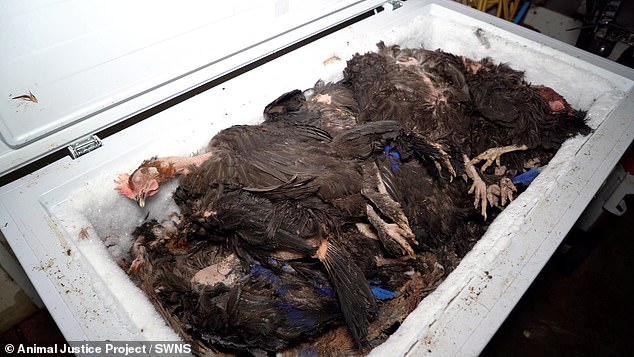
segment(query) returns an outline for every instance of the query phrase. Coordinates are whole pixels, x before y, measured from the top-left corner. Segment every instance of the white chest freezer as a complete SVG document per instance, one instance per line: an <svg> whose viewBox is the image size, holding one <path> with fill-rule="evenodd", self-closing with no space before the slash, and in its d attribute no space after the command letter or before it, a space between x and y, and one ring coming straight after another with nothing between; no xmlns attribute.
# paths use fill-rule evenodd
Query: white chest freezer
<svg viewBox="0 0 634 357"><path fill-rule="evenodd" d="M351 55L374 50L377 42L442 50L474 58L490 57L525 71L529 82L551 86L575 107L588 111L593 134L568 140L532 185L499 215L479 242L444 282L416 308L386 342L372 350L371 355L478 355L535 278L634 138L634 71L552 39L450 1L428 0L400 2L335 0L303 2L296 0L223 2L189 1L176 3L107 1L97 2L39 0L30 2L3 2L0 6L0 135L0 168L4 186L0 188L0 229L67 340L179 340L177 336L115 262L116 252L129 243L130 233L147 215L158 218L173 205L169 193L176 185L164 186L143 210L114 190L116 174L131 171L150 156L187 155L200 150L217 131L234 124L258 123L264 105L286 90L310 88L318 79L337 80ZM74 144L75 158L58 154ZM337 30L315 40L319 34L338 25Z"/></svg>

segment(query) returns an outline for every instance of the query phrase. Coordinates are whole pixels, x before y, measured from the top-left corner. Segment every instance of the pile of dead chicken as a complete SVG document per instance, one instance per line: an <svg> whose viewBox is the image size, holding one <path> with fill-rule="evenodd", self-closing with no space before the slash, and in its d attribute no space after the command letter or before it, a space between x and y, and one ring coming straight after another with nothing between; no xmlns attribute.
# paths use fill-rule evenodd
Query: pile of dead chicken
<svg viewBox="0 0 634 357"><path fill-rule="evenodd" d="M162 222L148 221L134 232L135 241L127 267L130 275L184 340L195 342L199 353L217 352L263 354L274 351L328 355L362 353L385 340L424 297L438 285L483 234L493 216L518 193L518 186L549 161L566 138L589 133L583 113L575 110L551 88L526 84L522 73L487 59L476 61L440 51L401 48L378 43L378 51L350 58L339 83L318 82L313 89L287 92L264 108L265 121L259 125L230 127L213 136L205 153L195 157L146 160L132 175L120 175L118 191L144 205L145 200L156 192L162 182L180 176L180 184L173 196L181 211Z"/></svg>

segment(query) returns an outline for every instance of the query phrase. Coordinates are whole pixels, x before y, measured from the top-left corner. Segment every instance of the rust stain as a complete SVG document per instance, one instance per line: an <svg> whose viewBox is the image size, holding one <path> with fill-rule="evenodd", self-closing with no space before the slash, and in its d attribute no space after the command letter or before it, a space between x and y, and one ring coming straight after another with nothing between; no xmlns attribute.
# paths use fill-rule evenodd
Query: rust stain
<svg viewBox="0 0 634 357"><path fill-rule="evenodd" d="M14 100L21 100L30 102L34 103L38 103L38 100L36 96L30 91L28 92L30 93L22 95L11 98Z"/></svg>

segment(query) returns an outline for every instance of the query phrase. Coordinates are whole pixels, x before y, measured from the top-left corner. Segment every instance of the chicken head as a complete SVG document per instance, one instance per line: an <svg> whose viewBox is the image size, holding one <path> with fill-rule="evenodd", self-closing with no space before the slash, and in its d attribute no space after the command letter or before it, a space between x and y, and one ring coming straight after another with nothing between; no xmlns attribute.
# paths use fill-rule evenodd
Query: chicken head
<svg viewBox="0 0 634 357"><path fill-rule="evenodd" d="M158 178L160 174L156 167L140 167L130 175L126 174L119 174L118 180L114 181L118 185L115 189L125 196L136 201L140 207L144 207L147 198L157 193L159 189L159 182Z"/></svg>

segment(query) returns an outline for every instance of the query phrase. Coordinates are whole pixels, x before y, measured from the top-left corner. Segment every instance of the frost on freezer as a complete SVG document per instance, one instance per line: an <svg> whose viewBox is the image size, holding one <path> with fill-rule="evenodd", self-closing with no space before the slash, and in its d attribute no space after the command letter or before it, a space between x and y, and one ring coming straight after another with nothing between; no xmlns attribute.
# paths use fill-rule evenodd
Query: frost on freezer
<svg viewBox="0 0 634 357"><path fill-rule="evenodd" d="M285 147L278 149L275 142L243 151L226 151L221 138L214 150L220 158L242 162L233 155L248 155L246 163L265 168L270 177L252 182L253 175L240 171L245 165L237 165L233 174L196 188L190 172L179 189L177 180L162 185L157 195L143 195L144 210L112 191L114 172L75 195L71 207L84 223L76 227L77 237L88 226L89 239L77 239L77 245L118 297L124 308L138 325L154 325L156 317L151 304L125 302L127 291L141 292L125 277L129 273L182 338L200 340L216 348L254 352L278 351L316 338L316 344L298 347L308 352L327 353L357 350L364 352L384 340L423 297L430 293L459 262L476 241L452 242L448 249L436 240L454 226L435 228L429 221L447 211L435 211L427 217L416 216L416 205L403 199L391 206L385 191L398 191L398 183L386 181L386 177L402 178L409 169L416 173L415 179L430 190L421 201L430 207L429 198L462 201L458 212L468 223L460 229L478 237L496 215L494 228L483 237L491 244L500 235L517 229L521 215L516 203L530 207L545 194L558 189L558 179L565 175L583 138L570 139L515 204L514 210L489 212L473 209L474 197L468 195L469 185L461 177L460 163L447 161L453 153L448 144L408 123L396 123L398 129L382 127L378 148L373 145L360 157L351 154L360 146L339 151L359 137L377 134L378 126L358 124L359 132L343 141L349 127L339 126L299 131L283 137ZM527 46L520 39L506 38L483 29L432 17L423 17L412 24L386 32L380 37L388 44L397 43L404 47L439 49L473 59L490 57L495 64L502 62L525 72L528 81L553 88L576 108L589 111L589 126L596 127L623 94L606 80L558 59L550 49ZM301 160L289 162L286 155L317 157L323 162L343 170L352 167L358 182L347 183L353 176L323 179ZM433 110L452 101L432 77L421 76L423 87L431 82L432 107L420 110ZM324 106L331 105L335 93L320 93L320 88L296 95L309 95L306 102L322 115ZM330 196L313 182L320 180L335 187L353 187L352 195ZM326 197L346 200L346 214L312 203ZM269 121L289 120L289 102L282 101L269 112ZM360 53L375 50L375 42L364 39L350 46ZM324 126L323 121L315 124L310 112L290 117L312 126ZM358 224L346 226L327 221L333 213ZM351 105L333 111L336 116L369 108ZM341 78L339 63L333 63L333 72L321 76L335 81ZM248 128L235 136L255 141L262 138ZM590 88L580 88L576 79L581 75L594 83ZM265 124L261 133L278 133L279 124ZM403 57L399 68L422 65ZM288 200L289 191L302 193L292 206ZM398 221L399 210L410 213L406 220ZM284 170L292 165L300 173L290 174ZM200 167L222 169L224 161L218 167L205 163ZM399 130L412 131L415 135L401 136ZM338 52L336 56L349 60L355 51L345 56ZM436 181L435 175L441 175L450 182ZM468 177L474 181L481 175L477 171ZM298 145L293 153L286 151L290 145ZM307 224L302 225L293 220L298 216ZM434 187L451 187L445 191L435 191ZM479 204L485 207L494 201L489 199ZM363 89L364 96L371 93L372 87ZM406 96L407 88L400 88L398 93ZM194 170L200 178L210 176ZM345 281L345 277L354 276L354 281ZM473 159L481 151L469 153ZM489 193L486 185L480 195Z"/></svg>
<svg viewBox="0 0 634 357"><path fill-rule="evenodd" d="M144 220L148 212L141 212L135 207L125 206L111 189L112 179L109 175L97 176L85 187L77 191L68 199L52 210L53 217L67 233L72 243L72 248L69 252L73 259L79 261L85 273L90 275L90 291L76 291L79 296L95 296L110 313L107 317L108 324L116 324L116 330L109 330L114 326L108 326L102 331L92 331L91 335L95 336L103 335L103 339L123 339L138 335L140 330L148 340L176 341L181 338L170 328L147 300L144 295L128 278L120 265L127 256L132 242L131 233L137 225ZM166 186L164 200L159 195L150 207L158 215L163 216L164 212L177 209L167 198L170 186ZM97 320L87 314L79 320L88 321L86 329L98 328ZM96 318L100 321L107 318L103 316ZM116 335L112 335L112 331L116 331Z"/></svg>

